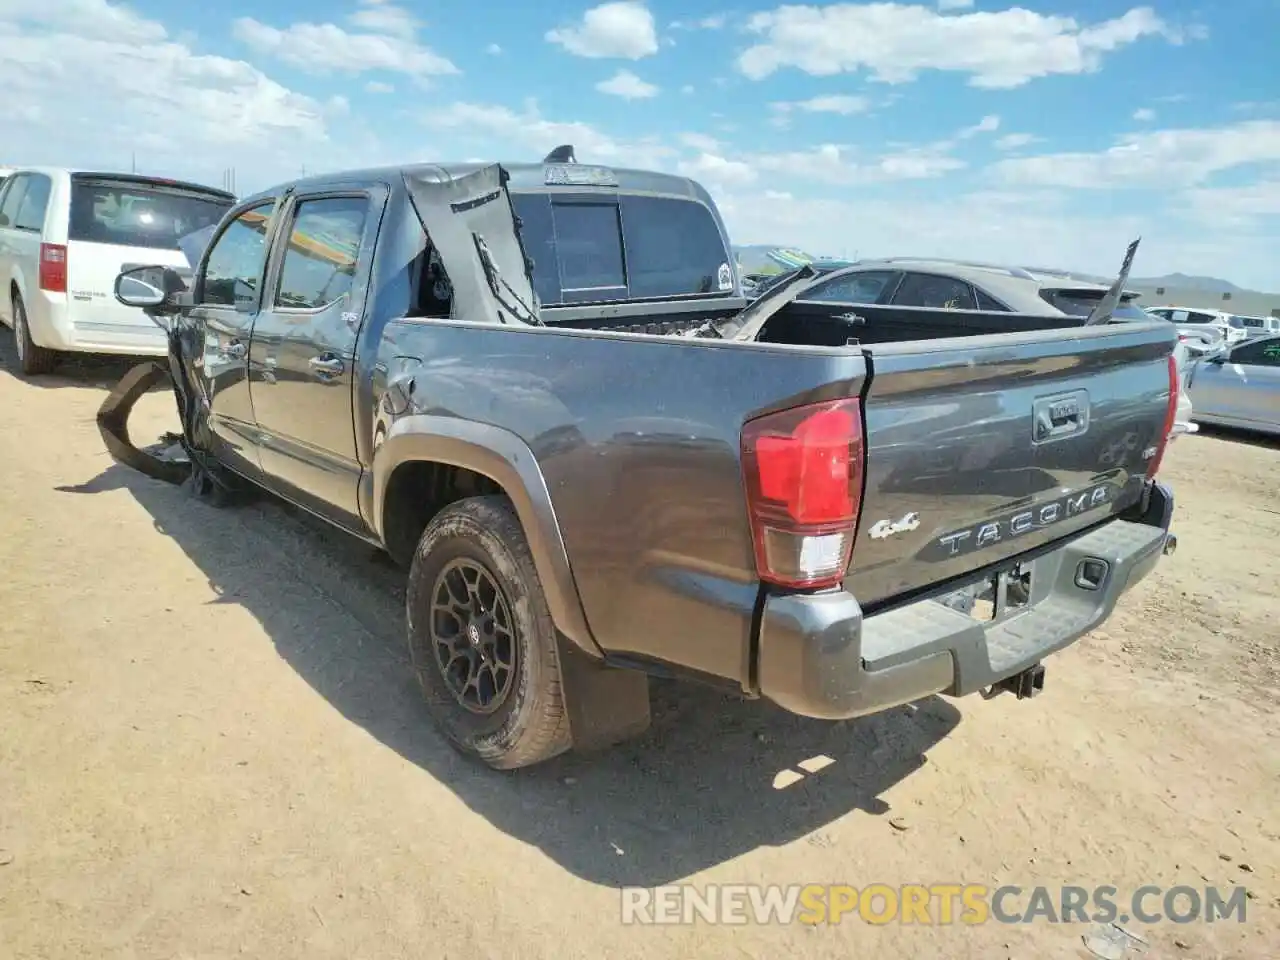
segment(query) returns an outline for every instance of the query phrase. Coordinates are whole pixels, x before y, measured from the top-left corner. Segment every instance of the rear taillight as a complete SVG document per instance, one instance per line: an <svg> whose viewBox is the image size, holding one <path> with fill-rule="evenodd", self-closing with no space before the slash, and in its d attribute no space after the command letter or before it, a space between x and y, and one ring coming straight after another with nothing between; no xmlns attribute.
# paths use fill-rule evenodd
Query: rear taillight
<svg viewBox="0 0 1280 960"><path fill-rule="evenodd" d="M39 276L39 289L49 292L65 293L67 282L67 248L63 245L44 243L40 244Z"/></svg>
<svg viewBox="0 0 1280 960"><path fill-rule="evenodd" d="M762 580L789 588L823 588L840 582L849 563L861 502L865 452L859 399L849 398L790 409L748 421L742 429L742 454L748 509L758 574Z"/></svg>
<svg viewBox="0 0 1280 960"><path fill-rule="evenodd" d="M1148 479L1152 479L1157 475L1164 454L1175 426L1179 393L1179 375L1175 357L1171 354L1168 359L1169 398L1162 432L1157 441L1157 447L1154 456L1149 460L1146 472Z"/></svg>

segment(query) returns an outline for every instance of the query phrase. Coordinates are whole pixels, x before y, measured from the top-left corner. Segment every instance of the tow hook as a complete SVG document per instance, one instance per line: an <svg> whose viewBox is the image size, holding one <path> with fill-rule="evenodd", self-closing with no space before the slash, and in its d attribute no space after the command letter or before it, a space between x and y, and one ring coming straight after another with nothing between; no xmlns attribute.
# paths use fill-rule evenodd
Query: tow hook
<svg viewBox="0 0 1280 960"><path fill-rule="evenodd" d="M1019 700L1032 698L1043 692L1045 680L1045 668L1041 663L1037 663L1032 666L1020 672L995 683L983 695L984 699L991 699L1002 693L1013 693Z"/></svg>
<svg viewBox="0 0 1280 960"><path fill-rule="evenodd" d="M1177 548L1177 538L1175 534L1171 533L1166 533L1163 549L1163 555L1170 556L1174 554Z"/></svg>

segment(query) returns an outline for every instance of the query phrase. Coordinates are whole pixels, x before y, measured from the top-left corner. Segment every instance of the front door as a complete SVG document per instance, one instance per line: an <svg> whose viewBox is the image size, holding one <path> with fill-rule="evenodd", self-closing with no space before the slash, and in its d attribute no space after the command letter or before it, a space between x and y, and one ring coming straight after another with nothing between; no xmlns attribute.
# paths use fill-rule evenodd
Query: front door
<svg viewBox="0 0 1280 960"><path fill-rule="evenodd" d="M264 471L281 494L335 522L355 529L359 527L358 488L361 470L357 455L353 414L353 392L356 344L364 309L375 240L388 193L383 187L346 192L299 193L292 199L272 260L270 289L254 324L250 354L251 388Z"/></svg>
<svg viewBox="0 0 1280 960"><path fill-rule="evenodd" d="M268 251L277 204L275 199L267 199L239 212L213 239L204 261L206 266L194 292L191 313L205 332L200 370L201 386L209 402L209 424L216 458L233 469L256 477L259 471L253 410L248 385L248 350L253 321L260 308Z"/></svg>

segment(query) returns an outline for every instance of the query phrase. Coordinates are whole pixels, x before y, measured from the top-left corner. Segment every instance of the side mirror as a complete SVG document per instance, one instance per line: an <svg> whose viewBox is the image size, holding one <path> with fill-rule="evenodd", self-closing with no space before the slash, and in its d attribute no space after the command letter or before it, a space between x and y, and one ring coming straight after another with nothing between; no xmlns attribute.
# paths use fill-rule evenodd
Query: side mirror
<svg viewBox="0 0 1280 960"><path fill-rule="evenodd" d="M114 295L118 302L130 307L139 308L151 316L165 316L177 313L179 308L177 295L185 290L186 286L181 277L170 268L162 266L137 266L121 272L115 280Z"/></svg>

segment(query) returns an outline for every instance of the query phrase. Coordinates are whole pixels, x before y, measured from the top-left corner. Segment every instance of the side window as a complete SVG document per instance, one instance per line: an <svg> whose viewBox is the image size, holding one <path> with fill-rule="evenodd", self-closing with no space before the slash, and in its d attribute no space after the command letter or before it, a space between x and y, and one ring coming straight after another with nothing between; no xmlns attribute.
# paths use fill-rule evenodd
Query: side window
<svg viewBox="0 0 1280 960"><path fill-rule="evenodd" d="M895 271L870 271L837 278L817 286L804 296L804 300L827 303L845 303L876 304L896 275Z"/></svg>
<svg viewBox="0 0 1280 960"><path fill-rule="evenodd" d="M1243 345L1231 351L1229 361L1235 364L1243 364L1273 367L1280 367L1280 341L1266 341Z"/></svg>
<svg viewBox="0 0 1280 960"><path fill-rule="evenodd" d="M1200 313L1189 313L1189 322L1201 324L1210 324L1215 322L1216 318L1212 315Z"/></svg>
<svg viewBox="0 0 1280 960"><path fill-rule="evenodd" d="M275 297L275 306L284 308L319 309L334 303L349 294L356 273L357 259L363 236L369 201L364 195L303 200L296 205L288 244L281 267L279 287Z"/></svg>
<svg viewBox="0 0 1280 960"><path fill-rule="evenodd" d="M954 278L928 274L907 273L893 300L894 305L957 310L973 310L977 308L973 290L967 282Z"/></svg>
<svg viewBox="0 0 1280 960"><path fill-rule="evenodd" d="M1189 315L1187 311L1183 310L1176 310L1171 312L1170 319L1175 323L1180 324L1189 322L1188 319Z"/></svg>
<svg viewBox="0 0 1280 960"><path fill-rule="evenodd" d="M34 173L27 178L26 189L14 219L14 225L19 229L41 232L43 228L52 185L49 177Z"/></svg>
<svg viewBox="0 0 1280 960"><path fill-rule="evenodd" d="M977 309L990 312L1009 312L1009 308L999 302L979 288L974 288L976 292Z"/></svg>
<svg viewBox="0 0 1280 960"><path fill-rule="evenodd" d="M268 201L244 211L236 217L216 239L209 253L198 299L199 303L215 306L235 306L255 301L266 258L266 242L274 201Z"/></svg>
<svg viewBox="0 0 1280 960"><path fill-rule="evenodd" d="M0 226L14 228L19 207L26 190L27 176L20 174L9 178L0 208Z"/></svg>

